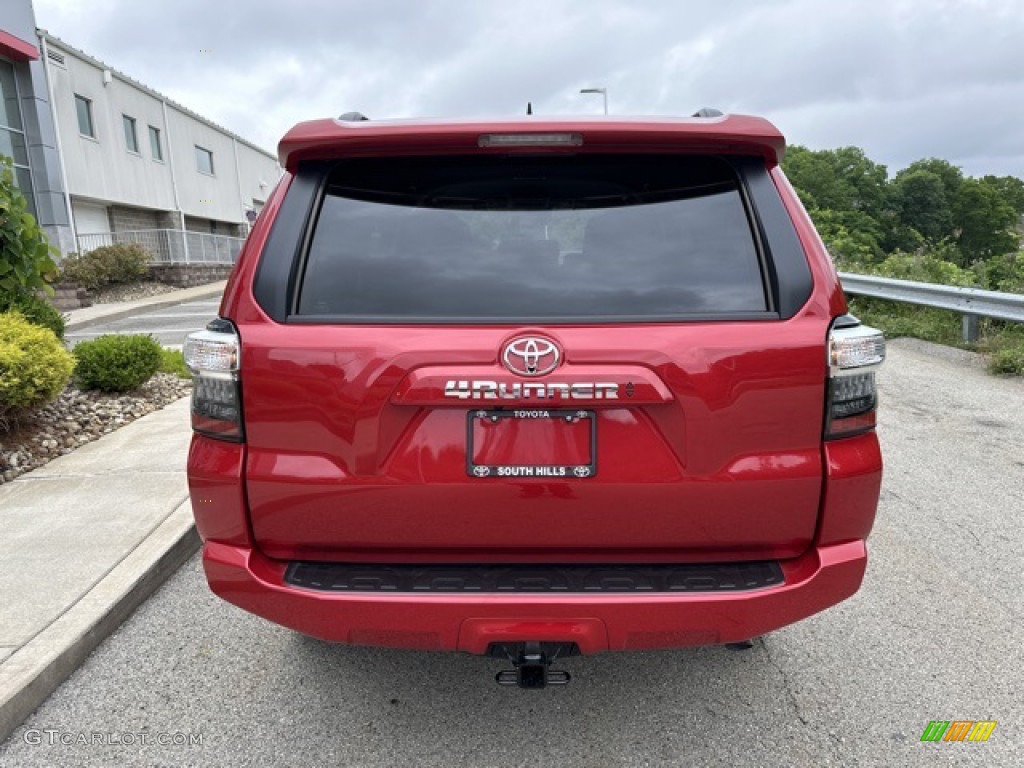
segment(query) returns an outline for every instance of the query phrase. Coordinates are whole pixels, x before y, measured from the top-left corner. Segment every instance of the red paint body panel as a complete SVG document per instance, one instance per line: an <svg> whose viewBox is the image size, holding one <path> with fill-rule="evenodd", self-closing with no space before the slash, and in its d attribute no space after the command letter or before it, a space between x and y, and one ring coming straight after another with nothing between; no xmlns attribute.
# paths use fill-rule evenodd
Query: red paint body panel
<svg viewBox="0 0 1024 768"><path fill-rule="evenodd" d="M846 541L866 539L872 529L879 497L882 474L882 458L876 433L870 432L858 436L831 441L825 444L826 486L822 503L821 522L816 540L821 545L829 545Z"/></svg>
<svg viewBox="0 0 1024 768"><path fill-rule="evenodd" d="M280 164L293 173L301 159L311 158L481 153L538 152L565 152L565 147L480 148L478 138L483 134L522 134L575 133L582 137L583 147L570 147L571 151L602 152L650 152L681 151L763 155L770 165L778 164L786 146L782 134L769 122L761 118L743 115L728 115L716 118L520 118L506 118L494 121L464 120L407 120L346 122L330 119L315 120L298 124L280 142L278 152Z"/></svg>
<svg viewBox="0 0 1024 768"><path fill-rule="evenodd" d="M753 592L675 595L514 595L328 594L293 588L283 584L284 566L255 551L208 542L204 548L204 566L212 591L231 603L290 628L329 641L436 650L458 650L483 654L489 643L533 640L576 641L584 653L694 646L739 641L763 634L818 612L852 595L860 587L866 563L865 545L860 541L810 550L795 560L783 562L786 585Z"/></svg>
<svg viewBox="0 0 1024 768"><path fill-rule="evenodd" d="M253 546L245 497L243 471L244 467L245 445L213 439L196 433L192 438L188 458L188 478L190 494L197 529L203 540L212 540L236 546Z"/></svg>

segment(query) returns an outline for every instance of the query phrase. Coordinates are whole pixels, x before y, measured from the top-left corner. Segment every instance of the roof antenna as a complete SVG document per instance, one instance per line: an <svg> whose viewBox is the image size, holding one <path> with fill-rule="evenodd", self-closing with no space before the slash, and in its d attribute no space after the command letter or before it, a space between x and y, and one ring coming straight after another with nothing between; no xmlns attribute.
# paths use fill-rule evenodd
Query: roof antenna
<svg viewBox="0 0 1024 768"><path fill-rule="evenodd" d="M527 115L531 115L533 114L532 107L532 103L528 101L527 110Z"/></svg>

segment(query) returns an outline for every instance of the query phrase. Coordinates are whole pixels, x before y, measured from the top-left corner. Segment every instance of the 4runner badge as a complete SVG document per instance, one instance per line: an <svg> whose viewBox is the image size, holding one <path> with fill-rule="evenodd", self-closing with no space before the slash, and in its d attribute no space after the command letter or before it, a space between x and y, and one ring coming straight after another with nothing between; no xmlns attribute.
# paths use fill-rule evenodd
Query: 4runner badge
<svg viewBox="0 0 1024 768"><path fill-rule="evenodd" d="M527 400L609 400L618 399L618 384L614 382L580 381L574 382L526 383L491 380L448 380L445 385L444 397L463 400Z"/></svg>

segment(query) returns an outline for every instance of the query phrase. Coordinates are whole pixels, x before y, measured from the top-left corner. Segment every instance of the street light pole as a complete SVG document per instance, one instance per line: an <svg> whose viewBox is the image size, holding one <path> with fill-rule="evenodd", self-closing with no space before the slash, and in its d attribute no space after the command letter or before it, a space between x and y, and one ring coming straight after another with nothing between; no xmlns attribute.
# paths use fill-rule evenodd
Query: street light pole
<svg viewBox="0 0 1024 768"><path fill-rule="evenodd" d="M581 95L582 94L600 93L603 97L604 114L608 115L608 108L607 89L603 87L599 88L585 88L580 90Z"/></svg>

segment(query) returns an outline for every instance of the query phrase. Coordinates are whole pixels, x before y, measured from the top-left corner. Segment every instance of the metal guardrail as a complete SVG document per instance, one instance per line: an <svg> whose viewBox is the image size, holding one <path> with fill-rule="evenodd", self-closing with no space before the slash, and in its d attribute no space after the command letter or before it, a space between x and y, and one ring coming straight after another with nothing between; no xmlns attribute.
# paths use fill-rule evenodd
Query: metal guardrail
<svg viewBox="0 0 1024 768"><path fill-rule="evenodd" d="M173 229L153 229L80 235L77 239L79 252L84 253L103 246L118 244L139 244L150 253L154 264L235 264L245 238Z"/></svg>
<svg viewBox="0 0 1024 768"><path fill-rule="evenodd" d="M841 272L840 277L844 291L851 294L890 300L963 313L963 332L965 341L974 342L978 337L978 317L986 317L1024 323L1024 295L911 281Z"/></svg>

